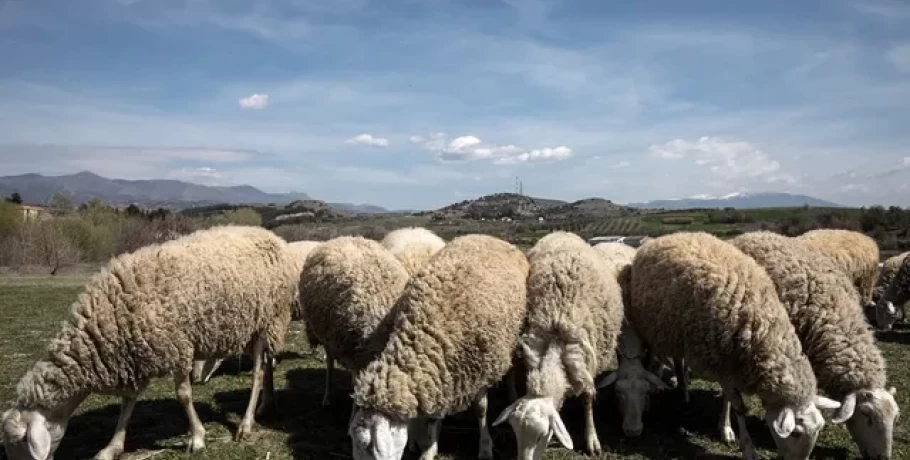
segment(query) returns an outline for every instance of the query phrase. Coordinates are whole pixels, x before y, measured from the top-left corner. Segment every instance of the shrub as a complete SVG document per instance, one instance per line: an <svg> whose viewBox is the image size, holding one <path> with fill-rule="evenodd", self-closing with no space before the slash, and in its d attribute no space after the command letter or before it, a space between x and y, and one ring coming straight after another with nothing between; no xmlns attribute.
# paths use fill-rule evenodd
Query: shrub
<svg viewBox="0 0 910 460"><path fill-rule="evenodd" d="M662 219L662 224L673 225L689 225L694 222L694 218L687 216L672 216L670 217L666 217Z"/></svg>

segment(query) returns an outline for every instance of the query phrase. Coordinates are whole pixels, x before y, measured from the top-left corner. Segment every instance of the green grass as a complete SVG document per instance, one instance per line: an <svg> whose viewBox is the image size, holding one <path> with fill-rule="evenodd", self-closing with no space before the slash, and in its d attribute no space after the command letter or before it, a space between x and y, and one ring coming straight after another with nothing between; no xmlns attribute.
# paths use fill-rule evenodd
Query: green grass
<svg viewBox="0 0 910 460"><path fill-rule="evenodd" d="M191 456L184 453L186 420L174 397L172 380L163 378L153 383L136 408L126 440L127 459L266 459L350 459L350 441L345 432L350 409L348 373L336 372L333 406L322 408L323 374L322 362L307 357L308 350L295 323L284 358L275 375L279 413L259 421L253 441L235 443L230 439L248 399L249 372L237 372L236 364L229 363L208 384L194 387L196 407L208 430L206 450ZM602 393L595 414L605 459L692 459L741 458L736 447L718 443L715 426L721 402L714 386L696 381L691 406L684 408L673 391L655 396L646 419L645 435L634 441L622 436L611 393ZM77 284L33 278L19 279L13 277L0 280L0 354L5 358L0 369L0 402L12 401L17 380L44 352L48 340L55 334L80 289ZM116 422L119 401L109 397L92 396L77 410L56 459L88 459L108 442ZM910 330L904 329L880 336L882 348L888 359L891 383L898 387L898 401L905 412L910 412ZM445 420L440 445L440 459L476 459L477 433L475 420L468 414L460 414ZM826 427L812 457L820 459L859 458L846 431L843 427ZM765 458L773 458L773 443L753 399L749 401L755 410L749 420L750 431ZM492 429L497 459L515 458L514 436L507 425ZM583 444L580 402L568 400L562 414L577 446ZM896 429L894 460L910 458L910 433L905 420ZM548 449L544 459L579 460L591 457L554 446ZM492 422L505 405L503 390L492 391L489 418Z"/></svg>

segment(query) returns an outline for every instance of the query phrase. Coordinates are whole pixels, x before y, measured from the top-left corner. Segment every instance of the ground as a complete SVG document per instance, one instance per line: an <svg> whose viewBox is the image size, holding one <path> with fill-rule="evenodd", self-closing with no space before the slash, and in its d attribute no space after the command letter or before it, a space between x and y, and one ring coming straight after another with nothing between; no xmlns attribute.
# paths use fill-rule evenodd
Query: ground
<svg viewBox="0 0 910 460"><path fill-rule="evenodd" d="M337 372L332 406L322 407L323 363L311 357L296 323L275 377L279 412L259 423L253 441L235 443L230 439L248 399L249 375L245 368L238 373L236 363L229 363L207 384L194 387L196 407L206 425L208 449L191 456L184 453L186 420L175 399L171 379L158 379L142 397L129 427L126 444L127 460L205 459L218 460L245 459L336 459L352 458L346 428L351 406L349 400L350 380L346 371ZM605 459L703 459L740 458L737 448L718 442L715 426L721 403L715 387L697 381L690 407L684 408L672 392L654 397L642 439L630 440L623 438L611 391L601 392L595 416ZM77 274L65 274L61 277L0 275L0 378L0 407L5 408L14 397L16 382L35 360L42 356L49 339L54 336L85 279ZM116 423L119 408L117 399L92 395L79 409L55 458L62 459L88 459L108 442ZM888 359L890 383L898 388L898 401L905 413L910 411L910 328L879 335L880 344ZM476 459L477 439L476 422L466 413L445 420L441 437L439 459ZM812 457L818 459L859 458L844 427L826 427ZM749 420L750 430L765 459L773 457L773 444L756 408ZM492 430L497 459L515 458L514 436L507 424ZM562 414L577 446L584 445L579 401L569 400ZM896 429L894 459L910 459L910 427L905 414ZM582 460L590 457L554 446L543 457L548 460ZM505 405L503 389L492 392L489 420L493 421Z"/></svg>

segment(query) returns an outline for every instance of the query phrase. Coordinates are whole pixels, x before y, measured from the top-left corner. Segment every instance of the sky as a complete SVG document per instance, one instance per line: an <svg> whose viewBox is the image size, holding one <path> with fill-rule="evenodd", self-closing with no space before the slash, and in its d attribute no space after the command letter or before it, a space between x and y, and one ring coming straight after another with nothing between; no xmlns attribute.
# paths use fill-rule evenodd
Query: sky
<svg viewBox="0 0 910 460"><path fill-rule="evenodd" d="M821 0L741 2L722 0L607 2L599 0L0 0L0 175L31 173L57 175L89 170L106 177L132 179L172 178L210 185L251 185L270 192L298 191L326 201L376 204L392 209L429 209L490 193L514 191L517 176L527 195L568 200L598 196L621 203L693 196L767 191L803 193L848 205L910 205L910 3L900 0Z"/></svg>

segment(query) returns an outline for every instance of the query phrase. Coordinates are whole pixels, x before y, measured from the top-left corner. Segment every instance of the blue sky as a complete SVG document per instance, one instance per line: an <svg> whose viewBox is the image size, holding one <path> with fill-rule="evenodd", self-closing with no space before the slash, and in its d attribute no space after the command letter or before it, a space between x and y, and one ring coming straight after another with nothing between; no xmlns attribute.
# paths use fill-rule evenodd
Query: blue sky
<svg viewBox="0 0 910 460"><path fill-rule="evenodd" d="M638 1L634 2L519 0L0 0L0 174L65 174L87 169L114 178L174 178L207 184L250 184L268 191L302 191L328 201L367 202L393 208L432 208L483 194L514 189L514 176L520 177L528 194L569 200L598 196L621 202L760 191L805 193L851 205L877 203L910 206L910 4L899 0Z"/></svg>

